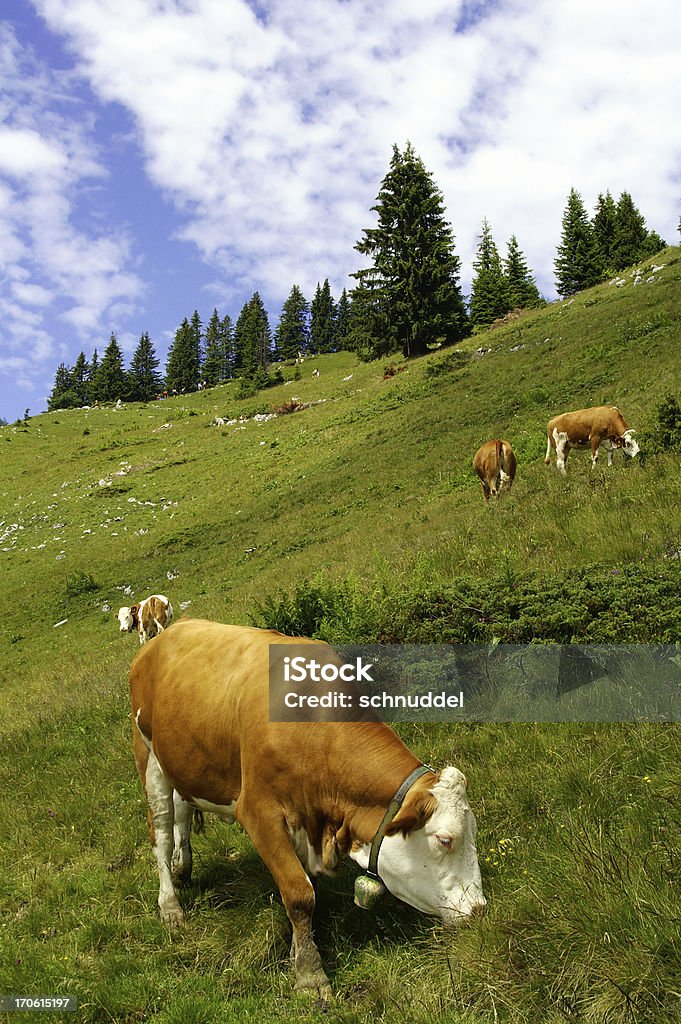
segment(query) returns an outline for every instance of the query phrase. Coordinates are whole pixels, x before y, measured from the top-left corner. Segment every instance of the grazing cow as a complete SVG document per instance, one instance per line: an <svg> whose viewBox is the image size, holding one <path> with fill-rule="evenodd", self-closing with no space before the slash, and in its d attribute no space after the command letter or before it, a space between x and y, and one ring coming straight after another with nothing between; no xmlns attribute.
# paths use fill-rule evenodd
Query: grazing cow
<svg viewBox="0 0 681 1024"><path fill-rule="evenodd" d="M571 447L582 448L591 447L592 457L592 469L596 464L601 445L608 453L608 466L612 466L613 450L620 447L627 456L633 457L639 453L640 449L633 437L634 431L629 428L617 407L609 406L600 406L563 414L552 418L547 425L547 446L544 464L550 464L551 449L555 449L557 470L566 475L566 461Z"/></svg>
<svg viewBox="0 0 681 1024"><path fill-rule="evenodd" d="M480 447L473 458L473 466L480 480L484 499L487 503L490 496L497 497L502 493L510 491L516 472L516 458L511 446L506 440L496 439L487 442Z"/></svg>
<svg viewBox="0 0 681 1024"><path fill-rule="evenodd" d="M298 990L309 989L326 999L331 991L311 930L315 893L310 878L334 872L343 853L374 874L369 885L379 887L378 876L394 896L453 925L485 910L475 842L476 824L466 794L467 782L460 770L450 766L437 773L422 764L387 725L379 721L328 721L271 721L269 707L270 657L281 669L288 644L310 644L316 661L342 665L333 650L312 640L293 640L277 632L185 618L134 657L130 679L135 760L150 805L149 828L159 873L159 906L162 922L178 927L184 920L172 880L188 881L191 875L190 823L195 808L216 813L230 824L237 820L247 832L277 884L293 930L292 956Z"/></svg>
<svg viewBox="0 0 681 1024"><path fill-rule="evenodd" d="M121 632L130 632L134 629L138 631L139 640L142 645L148 640L163 632L171 622L173 618L173 610L168 598L162 595L154 595L130 607L119 608L118 617Z"/></svg>

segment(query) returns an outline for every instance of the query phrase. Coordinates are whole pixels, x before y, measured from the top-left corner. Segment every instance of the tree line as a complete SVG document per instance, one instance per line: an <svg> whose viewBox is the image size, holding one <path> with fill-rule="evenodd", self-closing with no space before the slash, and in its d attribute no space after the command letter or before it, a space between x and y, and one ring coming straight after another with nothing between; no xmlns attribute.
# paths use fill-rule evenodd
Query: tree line
<svg viewBox="0 0 681 1024"><path fill-rule="evenodd" d="M309 303L298 285L292 286L273 332L262 298L257 291L243 307L236 321L214 309L205 329L197 312L182 322L169 349L164 376L148 333L142 334L127 371L114 333L100 362L96 349L89 363L82 351L72 368L60 363L47 407L53 409L112 401L148 401L166 393L192 392L239 376L242 397L283 380L283 373L272 365L307 354L352 350L362 359L374 359L400 351L405 358L422 355L436 347L453 345L472 332L483 329L512 310L545 304L515 235L510 236L503 260L485 217L475 256L470 296L467 302L460 288L460 266L451 225L446 221L443 194L410 143L402 152L396 145L372 211L376 213L376 225L365 229L354 248L369 264L350 275L357 284L334 301L327 278ZM555 262L557 291L564 297L603 281L612 274L659 251L666 244L655 231L648 230L629 193L624 191L616 203L609 191L600 195L593 219L589 219L580 194L572 188L563 214L561 239Z"/></svg>

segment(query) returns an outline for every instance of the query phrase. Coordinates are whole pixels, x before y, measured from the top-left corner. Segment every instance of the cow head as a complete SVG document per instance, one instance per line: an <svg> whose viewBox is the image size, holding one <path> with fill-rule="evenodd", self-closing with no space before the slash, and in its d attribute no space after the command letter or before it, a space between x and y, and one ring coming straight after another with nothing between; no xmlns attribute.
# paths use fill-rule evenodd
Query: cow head
<svg viewBox="0 0 681 1024"><path fill-rule="evenodd" d="M446 924L456 924L484 910L486 903L483 893L475 840L477 831L476 821L467 797L467 783L464 775L455 767L446 767L431 790L416 789L408 795L400 810L387 829L378 860L378 873L389 890L400 899L423 912L439 916Z"/></svg>
<svg viewBox="0 0 681 1024"><path fill-rule="evenodd" d="M131 632L135 625L135 617L132 608L126 607L121 607L118 612L118 617L120 629L121 632Z"/></svg>
<svg viewBox="0 0 681 1024"><path fill-rule="evenodd" d="M627 429L623 434L620 440L623 451L626 455L633 458L640 452L640 447L633 437L635 431L631 429Z"/></svg>

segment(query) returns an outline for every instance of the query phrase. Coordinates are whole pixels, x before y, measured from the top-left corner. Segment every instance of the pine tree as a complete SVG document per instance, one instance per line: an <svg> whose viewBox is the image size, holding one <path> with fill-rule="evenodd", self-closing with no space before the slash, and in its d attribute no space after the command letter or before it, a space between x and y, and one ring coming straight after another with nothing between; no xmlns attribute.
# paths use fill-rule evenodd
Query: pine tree
<svg viewBox="0 0 681 1024"><path fill-rule="evenodd" d="M224 377L223 368L223 358L221 333L222 323L215 307L205 331L205 359L202 371L202 377L208 387L215 386Z"/></svg>
<svg viewBox="0 0 681 1024"><path fill-rule="evenodd" d="M97 391L97 380L100 363L97 349L95 347L90 365L89 396L90 402L94 403L99 400L99 395Z"/></svg>
<svg viewBox="0 0 681 1024"><path fill-rule="evenodd" d="M175 333L175 338L169 349L166 367L165 380L167 389L178 393L194 391L198 387L199 373L198 356L196 342L196 334L186 317Z"/></svg>
<svg viewBox="0 0 681 1024"><path fill-rule="evenodd" d="M645 243L647 235L644 218L633 202L631 195L625 191L621 195L617 204L614 236L612 249L614 269L619 271L640 261L645 255Z"/></svg>
<svg viewBox="0 0 681 1024"><path fill-rule="evenodd" d="M488 222L485 217L482 226L482 231L473 266L475 272L473 276L470 305L470 320L474 329L484 328L510 310L511 303L508 285L502 267L501 259Z"/></svg>
<svg viewBox="0 0 681 1024"><path fill-rule="evenodd" d="M158 369L160 362L155 353L154 347L149 337L148 332L144 332L141 336L137 347L133 355L128 376L128 386L129 400L147 402L153 400L162 389L163 381Z"/></svg>
<svg viewBox="0 0 681 1024"><path fill-rule="evenodd" d="M312 351L319 354L334 352L334 344L336 311L334 302L331 293L328 277L322 286L318 283L310 309L310 346Z"/></svg>
<svg viewBox="0 0 681 1024"><path fill-rule="evenodd" d="M603 267L594 233L587 216L583 201L579 193L573 188L570 192L567 205L562 218L562 238L557 250L558 255L555 261L557 291L562 297L570 296L583 289L591 287L603 279Z"/></svg>
<svg viewBox="0 0 681 1024"><path fill-rule="evenodd" d="M340 351L348 348L348 339L350 328L351 305L346 288L344 288L339 299L336 310L336 316L334 346L334 351Z"/></svg>
<svg viewBox="0 0 681 1024"><path fill-rule="evenodd" d="M250 301L243 306L235 328L235 347L237 368L242 378L257 382L259 387L266 379L266 372L271 356L272 342L268 316L259 293L255 292Z"/></svg>
<svg viewBox="0 0 681 1024"><path fill-rule="evenodd" d="M190 324L192 341L192 352L194 363L196 370L195 382L192 390L197 390L201 379L201 372L204 356L202 342L203 334L202 323L198 311L194 310Z"/></svg>
<svg viewBox="0 0 681 1024"><path fill-rule="evenodd" d="M504 272L508 288L510 309L523 308L534 308L546 304L538 289L530 270L527 265L524 255L520 249L515 235L512 235L508 242L506 258L504 262Z"/></svg>
<svg viewBox="0 0 681 1024"><path fill-rule="evenodd" d="M123 355L114 333L112 333L109 344L106 349L95 380L95 387L98 399L107 402L114 402L127 397L128 383L123 363Z"/></svg>
<svg viewBox="0 0 681 1024"><path fill-rule="evenodd" d="M280 319L275 332L275 341L278 357L284 360L295 359L299 352L305 352L308 348L310 336L309 321L310 307L298 285L293 285L291 291L282 308Z"/></svg>
<svg viewBox="0 0 681 1024"><path fill-rule="evenodd" d="M397 342L383 304L385 292L366 280L352 291L346 346L348 350L356 353L361 358L366 360L380 358L396 350Z"/></svg>
<svg viewBox="0 0 681 1024"><path fill-rule="evenodd" d="M72 372L73 389L78 396L81 405L87 405L90 401L91 368L83 352L81 351L74 365Z"/></svg>
<svg viewBox="0 0 681 1024"><path fill-rule="evenodd" d="M76 390L72 370L63 362L57 367L53 388L48 400L48 411L69 408L76 408L83 404Z"/></svg>
<svg viewBox="0 0 681 1024"><path fill-rule="evenodd" d="M605 195L599 194L595 213L592 223L593 232L595 237L600 255L606 274L611 274L615 268L613 260L613 248L616 230L617 216L617 209L613 198L608 190Z"/></svg>
<svg viewBox="0 0 681 1024"><path fill-rule="evenodd" d="M372 266L353 274L363 291L356 288L352 298L373 309L373 330L384 330L380 322L385 321L385 337L373 339L373 344L381 349L387 344L400 346L405 356L421 355L437 343L450 344L462 337L466 329L466 312L459 285L460 262L454 251L454 242L450 225L445 221L443 197L423 163L409 143L403 153L394 145L392 160L373 209L378 214L378 226L364 230L363 239L354 246L357 251L372 258Z"/></svg>
<svg viewBox="0 0 681 1024"><path fill-rule="evenodd" d="M221 379L226 380L233 378L235 374L235 353L234 330L230 316L227 313L221 322L220 329L220 340L221 362L222 367L221 374Z"/></svg>

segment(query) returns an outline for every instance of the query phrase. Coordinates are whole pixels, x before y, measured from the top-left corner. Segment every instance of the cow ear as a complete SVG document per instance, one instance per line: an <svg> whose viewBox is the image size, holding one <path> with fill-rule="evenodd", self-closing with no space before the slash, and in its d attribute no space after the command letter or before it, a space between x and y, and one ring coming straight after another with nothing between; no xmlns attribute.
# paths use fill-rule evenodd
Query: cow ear
<svg viewBox="0 0 681 1024"><path fill-rule="evenodd" d="M391 836L401 832L404 838L410 833L423 827L432 814L436 804L435 798L428 792L424 792L417 795L411 801L406 802L385 830L385 836Z"/></svg>

